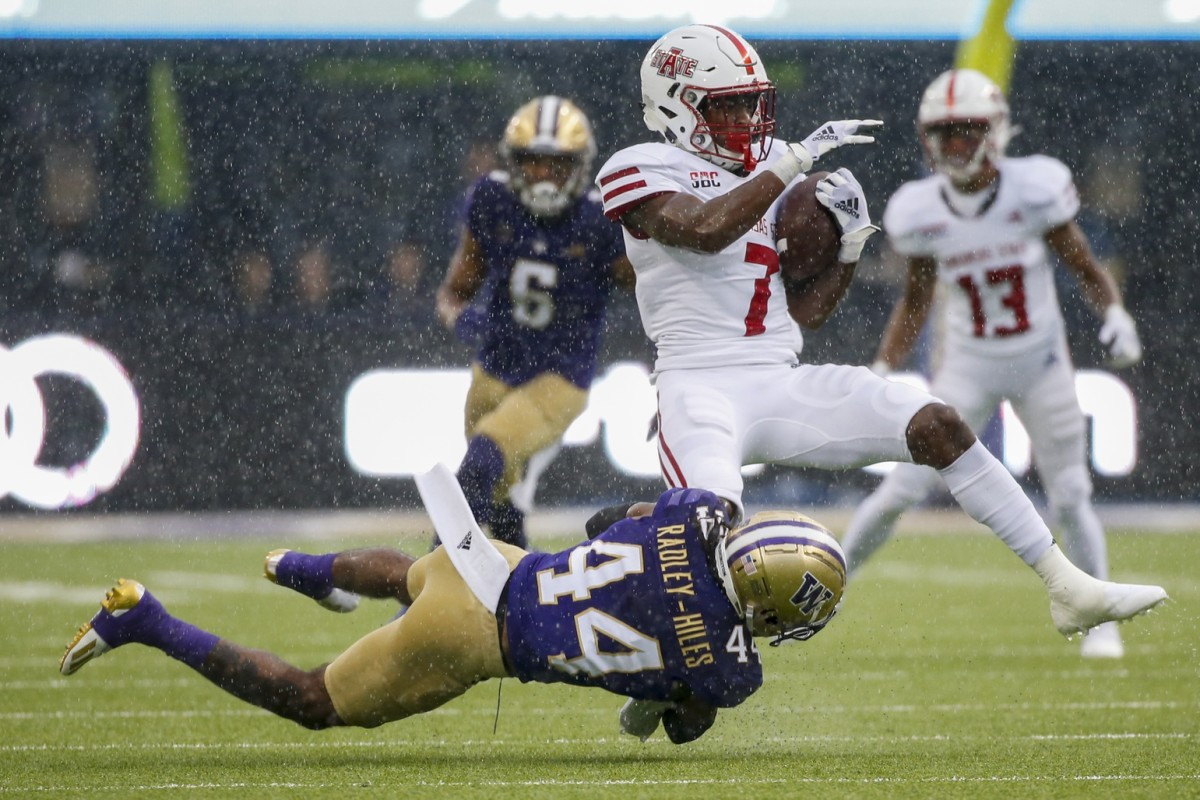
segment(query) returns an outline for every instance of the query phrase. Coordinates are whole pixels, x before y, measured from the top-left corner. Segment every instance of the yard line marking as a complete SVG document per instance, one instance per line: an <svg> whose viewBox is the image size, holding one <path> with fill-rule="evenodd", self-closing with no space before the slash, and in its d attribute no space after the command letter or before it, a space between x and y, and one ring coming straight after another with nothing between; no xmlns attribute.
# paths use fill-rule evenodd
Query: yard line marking
<svg viewBox="0 0 1200 800"><path fill-rule="evenodd" d="M182 751L239 750L327 750L424 746L437 747L517 746L532 743L527 741L500 738L484 740L446 740L413 738L405 740L328 742L199 742L191 743L175 742L115 743L88 745L55 743L51 744L0 745L0 752L100 752L129 749ZM1150 733L1038 734L999 737L930 735L890 736L855 736L821 735L786 737L768 737L760 740L769 744L840 743L921 743L925 742L1020 741L1161 740L1191 740L1197 735L1187 732ZM602 738L560 739L548 740L549 744L569 746L604 744L629 741Z"/></svg>
<svg viewBox="0 0 1200 800"><path fill-rule="evenodd" d="M1121 774L1117 775L1047 775L939 776L919 778L872 777L856 778L841 777L823 778L804 777L770 778L735 777L715 779L656 779L564 780L552 779L517 781L398 781L394 783L372 780L370 784L371 789L390 788L517 788L610 786L615 787L789 785L895 785L899 786L949 784L1024 783L1059 784L1069 782L1146 782L1163 783L1200 781L1200 773L1192 774L1158 775ZM146 785L128 785L98 786L94 784L68 785L61 784L31 787L0 787L0 793L35 792L56 793L85 791L89 794L108 792L119 793L172 790L227 789L318 789L359 788L363 785L358 779L343 783L261 782L243 782L165 783Z"/></svg>
<svg viewBox="0 0 1200 800"><path fill-rule="evenodd" d="M1126 701L1120 702L1018 703L984 704L877 705L849 706L845 705L792 707L778 706L772 710L781 713L821 713L832 714L865 713L877 714L926 712L961 713L1008 711L1108 711L1115 710L1138 711L1183 710L1199 707L1200 703L1173 701ZM174 718L263 715L268 717L271 713L260 709L197 710L178 710L161 709L133 711L98 711L0 712L0 720L66 719L81 718L93 719ZM483 709L464 710L452 708L439 708L427 713L454 715L458 714L493 715L495 710ZM571 713L606 714L611 713L611 709L592 707Z"/></svg>

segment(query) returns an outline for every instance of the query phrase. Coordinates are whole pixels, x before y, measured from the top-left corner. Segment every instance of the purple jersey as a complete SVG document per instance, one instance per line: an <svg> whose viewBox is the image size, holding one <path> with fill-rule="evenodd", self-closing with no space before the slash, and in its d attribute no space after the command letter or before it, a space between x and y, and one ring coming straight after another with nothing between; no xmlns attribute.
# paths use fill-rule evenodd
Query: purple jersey
<svg viewBox="0 0 1200 800"><path fill-rule="evenodd" d="M699 699L715 707L735 707L762 685L761 662L750 635L711 569L693 517L698 502L718 502L712 493L672 489L664 494L650 517L620 520L597 538L556 554L530 554L519 563L509 581L505 622L514 674L522 681L561 682L598 687L638 699L677 700L676 684L683 684Z"/></svg>
<svg viewBox="0 0 1200 800"><path fill-rule="evenodd" d="M624 251L620 228L604 219L597 192L590 192L554 219L539 219L526 211L499 172L477 180L465 201L465 225L482 252L487 272L478 297L487 309L488 325L477 357L485 370L510 385L521 385L542 372L556 372L583 389L589 386L594 375L608 297L613 285L612 264Z"/></svg>

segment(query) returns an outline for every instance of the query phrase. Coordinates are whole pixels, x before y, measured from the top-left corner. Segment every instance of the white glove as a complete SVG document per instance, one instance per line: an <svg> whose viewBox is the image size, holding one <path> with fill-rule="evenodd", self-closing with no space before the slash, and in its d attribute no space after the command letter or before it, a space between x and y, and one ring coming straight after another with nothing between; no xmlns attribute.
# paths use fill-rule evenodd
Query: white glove
<svg viewBox="0 0 1200 800"><path fill-rule="evenodd" d="M841 245L838 255L838 260L845 263L852 263L857 261L868 238L880 229L871 223L863 188L847 168L840 168L819 182L815 191L816 200L832 212L841 232Z"/></svg>
<svg viewBox="0 0 1200 800"><path fill-rule="evenodd" d="M850 144L867 144L876 142L874 136L859 134L861 129L883 126L883 122L879 120L839 120L825 123L800 143L787 143L788 152L770 168L786 185L790 184L799 174L809 172L816 161L824 154L836 148Z"/></svg>
<svg viewBox="0 0 1200 800"><path fill-rule="evenodd" d="M630 735L637 736L643 743L656 731L666 710L672 707L674 703L662 701L640 700L630 698L622 708L620 712L620 724L621 732Z"/></svg>
<svg viewBox="0 0 1200 800"><path fill-rule="evenodd" d="M1122 305L1115 303L1105 308L1104 321L1099 333L1099 340L1108 350L1111 365L1116 368L1123 368L1131 366L1139 362L1142 356L1142 348L1134 320Z"/></svg>

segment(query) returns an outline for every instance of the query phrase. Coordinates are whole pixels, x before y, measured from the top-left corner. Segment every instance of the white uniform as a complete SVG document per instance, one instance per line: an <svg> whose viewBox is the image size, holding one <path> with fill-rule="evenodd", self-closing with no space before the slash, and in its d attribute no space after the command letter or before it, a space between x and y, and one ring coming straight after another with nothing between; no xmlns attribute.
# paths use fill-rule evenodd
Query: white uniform
<svg viewBox="0 0 1200 800"><path fill-rule="evenodd" d="M1034 457L1055 518L1062 525L1067 553L1078 566L1100 578L1108 576L1103 534L1090 503L1092 486L1086 463L1086 424L1075 392L1074 373L1044 233L1072 220L1080 207L1069 169L1056 159L1041 155L995 160L1000 175L995 192L974 215L956 213L949 181L941 174L904 184L891 198L882 222L896 252L909 257L928 257L936 260L941 329L940 361L930 391L957 409L972 429L979 430L1007 398L1030 434ZM933 469L901 464L858 512L845 538L849 561L858 565L886 539L899 512L924 498L939 482Z"/></svg>
<svg viewBox="0 0 1200 800"><path fill-rule="evenodd" d="M840 469L889 460L911 460L904 432L917 410L934 401L927 393L879 379L863 367L797 364L796 327L787 312L774 241L774 205L757 225L719 254L703 254L663 245L636 231L624 230L626 252L637 274L637 297L644 329L657 348L655 377L659 398L659 454L666 485L707 488L741 506L741 465L759 462ZM665 193L685 192L706 200L722 195L754 176L741 178L681 149L665 144L640 144L618 152L601 168L597 181L603 195L605 215L614 220L645 201ZM785 149L780 143L758 170L769 167Z"/></svg>

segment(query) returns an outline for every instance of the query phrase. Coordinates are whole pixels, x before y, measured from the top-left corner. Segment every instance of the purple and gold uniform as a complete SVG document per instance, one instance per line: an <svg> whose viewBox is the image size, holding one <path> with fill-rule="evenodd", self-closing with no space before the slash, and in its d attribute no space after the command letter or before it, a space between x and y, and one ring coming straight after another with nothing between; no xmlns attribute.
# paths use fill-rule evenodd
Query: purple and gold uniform
<svg viewBox="0 0 1200 800"><path fill-rule="evenodd" d="M505 624L512 670L521 681L561 682L598 687L636 699L665 701L678 698L680 684L694 696L715 707L737 706L762 685L761 663L751 637L711 569L695 520L697 501L716 498L708 492L672 490L662 495L651 516L622 520L594 539L557 554L530 554L517 565L510 578Z"/></svg>
<svg viewBox="0 0 1200 800"><path fill-rule="evenodd" d="M602 216L598 193L593 189L556 218L537 218L525 208L499 172L479 179L468 194L464 215L466 227L482 252L488 270L479 294L487 308L487 322L476 358L486 372L511 386L520 386L544 371L558 373L579 388L587 389L594 375L608 297L614 284L611 264L625 253L620 231Z"/></svg>

